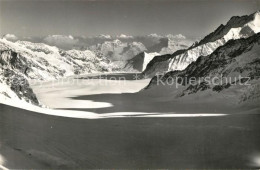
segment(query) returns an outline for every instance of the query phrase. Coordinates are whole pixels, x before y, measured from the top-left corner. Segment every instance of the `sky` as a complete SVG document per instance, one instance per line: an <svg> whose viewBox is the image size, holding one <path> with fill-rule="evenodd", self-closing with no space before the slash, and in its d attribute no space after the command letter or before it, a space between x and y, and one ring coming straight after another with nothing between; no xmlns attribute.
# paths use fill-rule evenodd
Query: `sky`
<svg viewBox="0 0 260 170"><path fill-rule="evenodd" d="M121 34L134 35L145 35L155 33L163 35L168 34L182 34L189 37L203 37L217 28L220 24L224 24L233 16L238 15L238 16L250 14L260 9L260 0L181 0L91 0L46 0L42 1L32 0L0 0L0 34L3 35L9 33L19 36L43 36L55 34L65 35L92 36L103 34L117 35Z"/></svg>

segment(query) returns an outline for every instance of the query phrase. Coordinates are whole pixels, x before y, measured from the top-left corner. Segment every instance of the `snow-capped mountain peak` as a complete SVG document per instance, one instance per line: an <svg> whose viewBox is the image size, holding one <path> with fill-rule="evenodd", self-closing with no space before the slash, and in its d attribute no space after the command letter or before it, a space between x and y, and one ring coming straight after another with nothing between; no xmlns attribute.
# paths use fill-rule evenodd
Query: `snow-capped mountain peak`
<svg viewBox="0 0 260 170"><path fill-rule="evenodd" d="M16 42L17 45L18 43L18 45L35 52L42 52L46 54L51 54L58 53L59 51L59 49L58 48L54 46L50 46L46 44L42 43L34 43L27 41L20 41L20 40Z"/></svg>
<svg viewBox="0 0 260 170"><path fill-rule="evenodd" d="M182 70L186 68L189 64L197 60L198 57L202 56L206 56L210 54L218 48L226 43L230 40L235 39L246 38L260 32L260 21L259 12L254 13L248 16L237 17L233 17L228 21L226 25L220 25L215 31L208 35L198 43L186 50L182 51L178 51L170 56L166 58L163 56L158 56L154 58L152 63L148 65L147 70L146 68L145 73L153 76L154 75L159 72L164 72L176 70Z"/></svg>
<svg viewBox="0 0 260 170"><path fill-rule="evenodd" d="M248 23L247 25L256 33L256 32L260 32L260 11L256 11L258 12L254 13L254 20Z"/></svg>
<svg viewBox="0 0 260 170"><path fill-rule="evenodd" d="M120 36L116 36L117 38L124 39L130 39L135 38L133 36L122 34L118 35Z"/></svg>
<svg viewBox="0 0 260 170"><path fill-rule="evenodd" d="M111 35L101 34L96 37L100 38L107 39L112 39Z"/></svg>
<svg viewBox="0 0 260 170"><path fill-rule="evenodd" d="M181 71L172 71L168 72L161 77L155 76L151 81L147 88L152 88L158 86L158 78L162 82L166 82L169 80L185 78L185 83L179 84L179 88L171 89L172 94L170 95L175 95L175 97L179 97L191 95L202 94L206 91L209 95L212 90L215 96L217 91L219 93L236 92L232 95L225 95L225 97L235 97L232 99L239 102L250 99L259 99L259 73L260 67L259 63L260 47L260 33L251 36L247 38L238 39L230 41L216 49L213 53L205 57L200 55L199 59L189 65L188 67ZM242 83L247 81L247 85ZM203 78L207 77L209 81ZM196 80L191 82L190 79ZM168 85L173 87L172 84L168 84ZM234 100L231 105L235 104ZM259 106L259 102L256 104ZM217 76L218 80L215 79ZM174 84L175 88L177 86ZM228 90L231 88L233 90Z"/></svg>
<svg viewBox="0 0 260 170"><path fill-rule="evenodd" d="M146 50L145 46L140 42L133 42L127 43L129 42L124 42L118 39L115 39L111 41L105 41L104 43L100 43L96 45L90 46L88 49L96 53L96 55L102 58L102 57L110 60L111 61L123 61L128 60L132 58L136 55Z"/></svg>

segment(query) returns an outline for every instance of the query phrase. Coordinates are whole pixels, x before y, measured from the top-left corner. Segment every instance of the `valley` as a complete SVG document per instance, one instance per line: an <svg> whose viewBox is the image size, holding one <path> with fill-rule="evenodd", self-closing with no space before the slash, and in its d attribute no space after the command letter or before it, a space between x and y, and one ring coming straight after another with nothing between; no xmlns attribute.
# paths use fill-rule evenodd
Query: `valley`
<svg viewBox="0 0 260 170"><path fill-rule="evenodd" d="M11 34L5 34L0 40L0 169L136 169L168 169L172 168L189 169L248 169L260 167L260 113L260 11L248 15L231 17L226 24L222 24L199 41L195 38L186 37L181 34L151 34L136 36L122 34L114 35L101 34L94 36L48 35L41 37L21 37Z"/></svg>

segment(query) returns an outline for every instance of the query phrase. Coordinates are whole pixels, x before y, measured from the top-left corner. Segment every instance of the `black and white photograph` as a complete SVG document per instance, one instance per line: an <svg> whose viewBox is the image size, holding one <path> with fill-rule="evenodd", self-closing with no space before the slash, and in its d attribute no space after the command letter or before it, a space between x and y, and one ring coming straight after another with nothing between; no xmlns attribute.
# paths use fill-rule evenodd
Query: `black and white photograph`
<svg viewBox="0 0 260 170"><path fill-rule="evenodd" d="M260 169L260 0L0 0L0 170L24 169L48 170L65 169Z"/></svg>

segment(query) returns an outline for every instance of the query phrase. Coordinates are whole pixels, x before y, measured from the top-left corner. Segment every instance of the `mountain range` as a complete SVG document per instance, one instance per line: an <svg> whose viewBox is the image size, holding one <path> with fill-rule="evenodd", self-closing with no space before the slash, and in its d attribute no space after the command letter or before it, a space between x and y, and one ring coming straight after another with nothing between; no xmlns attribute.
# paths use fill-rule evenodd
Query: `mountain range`
<svg viewBox="0 0 260 170"><path fill-rule="evenodd" d="M228 21L226 25L221 25L213 32L208 35L199 42L184 50L179 50L172 54L167 54L162 56L158 56L153 59L148 65L144 73L145 74L151 76L151 77L157 74L161 74L165 72L176 70L181 70L185 69L188 65L197 60L198 57L202 56L206 56L210 54L215 51L218 47L222 46L230 40L235 39L245 38L260 32L260 13L256 12L248 16L233 17Z"/></svg>
<svg viewBox="0 0 260 170"><path fill-rule="evenodd" d="M130 60L139 54L143 52L150 53L159 53L159 55L172 53L178 50L188 48L195 41L180 34L178 35L173 35L169 34L164 36L155 34L153 34L142 36L131 36L122 34L114 36L106 35L100 34L102 35L86 37L84 36L60 35L49 35L45 37L18 37L12 34L7 34L2 37L7 40L15 43L21 41L39 44L39 43L44 44L51 46L54 46L64 51L73 49L74 50L84 51L88 50L93 52L96 56L110 64L113 69L120 71L123 67L124 69L127 63L130 70L139 71L129 67L128 59Z"/></svg>
<svg viewBox="0 0 260 170"><path fill-rule="evenodd" d="M143 91L144 92L158 96L162 95L165 101L169 98L184 102L190 101L199 105L209 103L215 103L215 109L220 108L226 105L230 108L238 108L242 113L244 109L248 112L259 112L260 92L260 32L260 13L257 12L248 16L236 17L232 17L225 26L221 25L217 30L207 36L198 43L186 50L180 50L171 55L157 56L149 63L144 73L153 76L149 84ZM160 74L156 74L155 70L161 72Z"/></svg>

